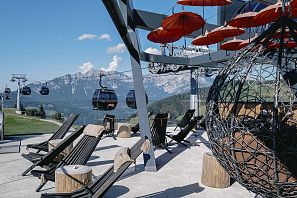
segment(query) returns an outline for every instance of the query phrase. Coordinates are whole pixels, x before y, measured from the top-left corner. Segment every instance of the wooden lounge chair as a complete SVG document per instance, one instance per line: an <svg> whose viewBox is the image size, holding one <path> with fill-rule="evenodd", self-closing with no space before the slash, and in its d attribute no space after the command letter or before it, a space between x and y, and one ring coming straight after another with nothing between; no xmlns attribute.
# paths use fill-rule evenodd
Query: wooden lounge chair
<svg viewBox="0 0 297 198"><path fill-rule="evenodd" d="M115 115L106 114L103 120L104 126L106 129L105 135L113 137L115 137L115 133L114 135L115 129Z"/></svg>
<svg viewBox="0 0 297 198"><path fill-rule="evenodd" d="M22 154L23 157L33 163L33 165L31 166L21 174L24 176L34 168L37 166L44 167L44 166L48 166L51 164L55 164L55 163L54 159L68 146L76 139L82 134L85 127L84 126L72 133L68 136L52 150L46 154L45 155L41 155L37 153Z"/></svg>
<svg viewBox="0 0 297 198"><path fill-rule="evenodd" d="M37 153L40 153L38 152L43 151L48 152L48 143L50 140L59 139L63 139L66 134L69 130L79 115L80 114L71 114L70 116L56 132L46 141L42 142L38 144L31 144L27 145L27 149L31 148L34 149L38 150Z"/></svg>
<svg viewBox="0 0 297 198"><path fill-rule="evenodd" d="M139 122L137 124L131 127L131 131L135 134L140 131ZM149 119L153 114L153 112L149 112L148 115Z"/></svg>
<svg viewBox="0 0 297 198"><path fill-rule="evenodd" d="M172 140L168 142L168 145L171 144L172 141L176 141L179 144L181 144L187 147L187 145L183 143L185 142L190 144L190 142L184 139L187 137L187 136L194 128L197 124L198 120L196 119L191 119L189 124L178 133L178 134L170 136L172 135L165 135L171 139Z"/></svg>
<svg viewBox="0 0 297 198"><path fill-rule="evenodd" d="M47 181L55 181L55 170L60 167L70 165L85 165L91 156L97 145L105 132L105 130L103 126L95 125L87 125L83 131L84 135L80 140L70 152L70 153L63 158L61 162L55 165L50 167L46 170L33 170L31 171L32 175L41 179L41 183L38 188L37 186L36 192L37 192L45 185Z"/></svg>
<svg viewBox="0 0 297 198"><path fill-rule="evenodd" d="M191 109L187 110L187 111L182 118L180 122L178 122L176 128L175 127L174 131L178 128L182 129L181 130L189 124L192 117L193 117L195 110L196 109Z"/></svg>
<svg viewBox="0 0 297 198"><path fill-rule="evenodd" d="M81 188L70 193L54 193L42 194L41 197L44 198L66 198L64 197L73 198L87 198L91 197L96 198L105 196L104 195L116 181L128 168L136 159L142 152L141 148L143 144L146 140L144 139L140 139L136 144L131 147L130 152L131 156L131 160L126 162L119 167L115 172L114 165L113 165L96 181L90 186Z"/></svg>
<svg viewBox="0 0 297 198"><path fill-rule="evenodd" d="M157 148L161 148L165 149L170 153L172 152L167 148L166 143L166 132L168 117L168 113L164 113L162 114L157 114L154 118L151 128L152 137L152 141L153 145Z"/></svg>

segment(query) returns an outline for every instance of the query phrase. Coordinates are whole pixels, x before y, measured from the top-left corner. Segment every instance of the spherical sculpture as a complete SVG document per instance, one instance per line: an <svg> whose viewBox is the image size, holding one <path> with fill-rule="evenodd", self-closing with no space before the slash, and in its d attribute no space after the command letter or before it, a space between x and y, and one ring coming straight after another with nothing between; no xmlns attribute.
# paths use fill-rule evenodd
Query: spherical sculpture
<svg viewBox="0 0 297 198"><path fill-rule="evenodd" d="M207 131L213 154L232 177L249 190L265 197L297 197L297 106L294 102L297 88L297 49L288 47L286 39L295 42L292 36L284 39L284 33L280 38L273 35L274 32L291 28L292 33L297 26L295 22L284 17L272 27L261 35L251 44L237 53L216 78L210 90L207 101L206 120ZM272 47L277 43L279 47Z"/></svg>

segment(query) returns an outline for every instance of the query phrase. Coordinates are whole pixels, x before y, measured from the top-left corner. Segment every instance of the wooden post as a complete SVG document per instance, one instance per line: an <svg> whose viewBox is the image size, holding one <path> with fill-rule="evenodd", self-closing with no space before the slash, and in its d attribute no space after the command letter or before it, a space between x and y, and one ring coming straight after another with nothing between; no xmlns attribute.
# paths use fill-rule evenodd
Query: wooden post
<svg viewBox="0 0 297 198"><path fill-rule="evenodd" d="M126 123L118 123L118 128L117 137L122 138L130 138L131 136L131 125Z"/></svg>
<svg viewBox="0 0 297 198"><path fill-rule="evenodd" d="M211 153L206 152L203 156L203 161L201 178L201 182L205 185L209 187L220 188L226 188L230 186L230 177L226 171L220 164L216 159Z"/></svg>
<svg viewBox="0 0 297 198"><path fill-rule="evenodd" d="M56 169L55 174L55 186L56 192L71 192L80 188L91 185L92 181L92 170L90 167L83 165L68 165L70 166L66 166Z"/></svg>
<svg viewBox="0 0 297 198"><path fill-rule="evenodd" d="M59 162L71 151L73 147L73 143L72 143L62 151L55 159L55 161ZM64 140L62 139L53 139L55 140L50 140L48 144L48 151L50 151L55 147L61 142Z"/></svg>

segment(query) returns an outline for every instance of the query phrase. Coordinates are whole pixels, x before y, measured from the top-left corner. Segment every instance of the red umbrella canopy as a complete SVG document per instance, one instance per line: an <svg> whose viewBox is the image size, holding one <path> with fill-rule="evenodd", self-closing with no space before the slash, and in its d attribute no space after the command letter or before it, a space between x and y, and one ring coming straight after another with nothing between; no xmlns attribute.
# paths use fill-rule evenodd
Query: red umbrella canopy
<svg viewBox="0 0 297 198"><path fill-rule="evenodd" d="M291 17L296 18L297 16L297 0L292 0L288 5L290 11Z"/></svg>
<svg viewBox="0 0 297 198"><path fill-rule="evenodd" d="M180 0L176 3L183 5L194 6L222 6L231 4L233 2L230 0Z"/></svg>
<svg viewBox="0 0 297 198"><path fill-rule="evenodd" d="M221 37L225 38L237 36L245 33L245 30L240 28L234 27L227 25L229 26L221 26L212 30L213 31L209 32L209 36L216 37Z"/></svg>
<svg viewBox="0 0 297 198"><path fill-rule="evenodd" d="M165 43L169 43L174 42L180 39L181 37L180 35L176 35L174 32L165 30L161 27L152 31L147 35L147 39L155 43L160 43L164 44Z"/></svg>
<svg viewBox="0 0 297 198"><path fill-rule="evenodd" d="M177 34L183 36L190 34L195 31L201 28L205 25L205 21L204 20L200 15L190 12L180 12L167 17L162 21L162 28L168 31L173 31Z"/></svg>
<svg viewBox="0 0 297 198"><path fill-rule="evenodd" d="M246 46L250 43L256 38L258 37L257 33L255 36L249 39L243 40L241 44L240 45L241 49L242 48Z"/></svg>
<svg viewBox="0 0 297 198"><path fill-rule="evenodd" d="M220 46L220 49L224 50L233 51L239 50L243 47L239 45L243 42L245 41L243 40L234 38L234 39L231 40L224 43Z"/></svg>
<svg viewBox="0 0 297 198"><path fill-rule="evenodd" d="M280 38L281 36L281 29L277 30L277 32L271 37L276 38ZM285 32L284 37L287 38L291 36L290 31L287 27L285 30Z"/></svg>
<svg viewBox="0 0 297 198"><path fill-rule="evenodd" d="M247 12L238 15L231 20L228 24L229 25L235 27L243 28L256 27L258 26L255 20L255 16L257 15L257 12Z"/></svg>
<svg viewBox="0 0 297 198"><path fill-rule="evenodd" d="M297 47L297 43L296 45L295 41L290 40L287 38L285 38L284 41L284 48L291 49ZM275 43L277 42L273 42L269 44L268 47L268 48L273 49L278 49L280 48L280 44L279 42Z"/></svg>
<svg viewBox="0 0 297 198"><path fill-rule="evenodd" d="M195 38L192 42L193 45L199 46L210 45L223 41L225 39L222 37L217 37L209 36L209 34L207 31L205 35L202 35Z"/></svg>
<svg viewBox="0 0 297 198"><path fill-rule="evenodd" d="M265 25L269 23L274 22L278 20L282 14L282 2L280 1L276 2L278 3L269 6L260 11L255 17L256 24L259 26Z"/></svg>

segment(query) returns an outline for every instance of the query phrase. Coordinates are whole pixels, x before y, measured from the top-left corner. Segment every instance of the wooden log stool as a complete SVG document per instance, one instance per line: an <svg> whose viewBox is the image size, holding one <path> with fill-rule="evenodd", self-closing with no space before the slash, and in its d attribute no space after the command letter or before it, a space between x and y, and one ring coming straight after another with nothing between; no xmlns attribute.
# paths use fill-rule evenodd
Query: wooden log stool
<svg viewBox="0 0 297 198"><path fill-rule="evenodd" d="M73 191L92 184L92 170L90 167L83 165L69 165L67 166L61 167L55 170L55 186L56 192L71 192Z"/></svg>
<svg viewBox="0 0 297 198"><path fill-rule="evenodd" d="M73 143L72 143L67 147L54 159L56 162L60 162L72 149L73 147ZM48 151L50 151L54 148L61 142L64 140L62 139L53 139L55 140L50 140L48 144Z"/></svg>
<svg viewBox="0 0 297 198"><path fill-rule="evenodd" d="M202 168L201 181L205 186L217 188L226 188L230 186L230 177L227 172L221 165L214 156L210 153L206 152L203 156L203 163Z"/></svg>
<svg viewBox="0 0 297 198"><path fill-rule="evenodd" d="M130 138L131 136L131 125L127 123L118 123L118 126L117 137L122 138Z"/></svg>

